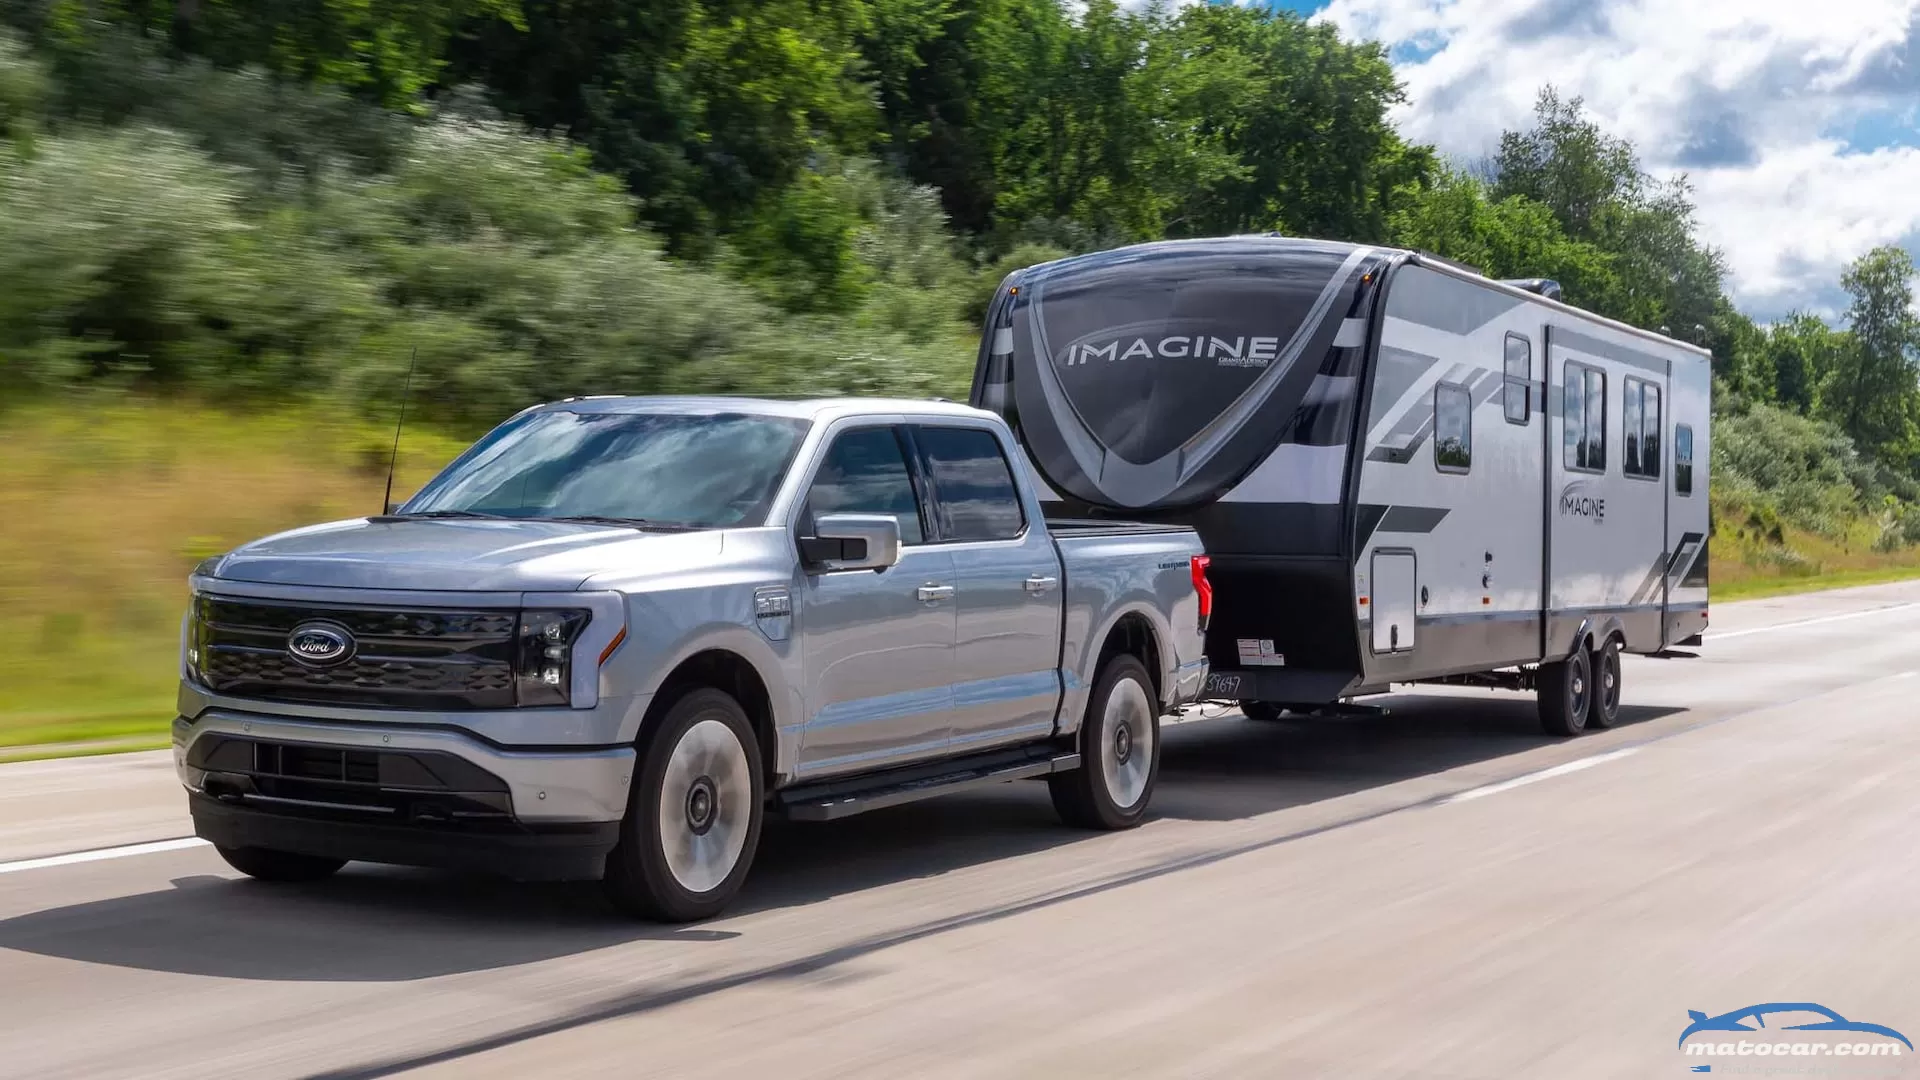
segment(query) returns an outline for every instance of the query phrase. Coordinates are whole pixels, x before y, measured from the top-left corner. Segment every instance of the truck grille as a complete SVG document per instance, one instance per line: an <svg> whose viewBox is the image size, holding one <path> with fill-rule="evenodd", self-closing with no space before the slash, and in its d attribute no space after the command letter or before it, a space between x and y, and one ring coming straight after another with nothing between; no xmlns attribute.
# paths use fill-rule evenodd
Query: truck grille
<svg viewBox="0 0 1920 1080"><path fill-rule="evenodd" d="M514 642L518 617L514 611L376 609L244 600L202 595L195 608L199 679L212 690L240 697L321 704L364 704L395 708L457 710L515 707ZM288 645L294 629L312 622L344 629L354 641L351 657L331 666L314 666L294 659Z"/></svg>

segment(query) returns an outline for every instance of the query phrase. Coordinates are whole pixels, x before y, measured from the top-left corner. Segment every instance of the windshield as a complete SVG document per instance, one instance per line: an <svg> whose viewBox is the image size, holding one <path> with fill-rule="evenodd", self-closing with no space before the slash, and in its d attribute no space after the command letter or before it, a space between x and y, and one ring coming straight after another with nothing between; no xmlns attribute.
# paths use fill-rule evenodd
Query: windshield
<svg viewBox="0 0 1920 1080"><path fill-rule="evenodd" d="M548 411L535 413L498 427L440 474L402 508L402 514L470 513L518 518L600 518L673 527L719 527L762 524L809 422L795 419L737 414L672 414Z"/></svg>

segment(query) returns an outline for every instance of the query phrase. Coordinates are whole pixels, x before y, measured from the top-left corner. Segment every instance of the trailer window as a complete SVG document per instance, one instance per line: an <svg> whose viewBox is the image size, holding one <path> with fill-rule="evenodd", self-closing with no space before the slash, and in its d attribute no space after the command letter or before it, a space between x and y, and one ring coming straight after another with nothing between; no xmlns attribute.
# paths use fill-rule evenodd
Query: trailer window
<svg viewBox="0 0 1920 1080"><path fill-rule="evenodd" d="M1435 427L1434 458L1436 467L1442 472L1465 473L1471 469L1471 435L1472 403L1470 391L1462 386L1442 383L1435 386L1434 421Z"/></svg>
<svg viewBox="0 0 1920 1080"><path fill-rule="evenodd" d="M1503 389L1505 418L1510 424L1526 425L1530 421L1531 356L1530 341L1521 335L1509 333L1505 338L1504 375L1505 379Z"/></svg>
<svg viewBox="0 0 1920 1080"><path fill-rule="evenodd" d="M1691 496L1693 488L1693 433L1690 425L1677 425L1675 431L1675 462L1674 481L1676 493L1683 496Z"/></svg>
<svg viewBox="0 0 1920 1080"><path fill-rule="evenodd" d="M1645 380L1630 378L1625 380L1625 393L1623 403L1623 436L1624 442L1623 473L1628 476L1657 480L1661 471L1661 449L1659 435L1661 428L1661 404L1659 387Z"/></svg>
<svg viewBox="0 0 1920 1080"><path fill-rule="evenodd" d="M1590 366L1571 361L1566 364L1563 394L1563 438L1565 467L1577 471L1604 472L1606 463L1606 382L1604 373Z"/></svg>

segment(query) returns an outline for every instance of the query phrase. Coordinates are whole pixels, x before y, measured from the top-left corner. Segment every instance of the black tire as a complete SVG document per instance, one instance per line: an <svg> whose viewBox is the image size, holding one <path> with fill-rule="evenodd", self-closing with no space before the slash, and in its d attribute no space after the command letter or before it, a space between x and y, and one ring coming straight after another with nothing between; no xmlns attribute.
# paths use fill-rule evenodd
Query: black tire
<svg viewBox="0 0 1920 1080"><path fill-rule="evenodd" d="M1160 763L1160 706L1145 666L1132 655L1117 655L1104 662L1089 696L1078 737L1083 764L1075 770L1049 775L1048 784L1054 807L1063 821L1072 827L1099 830L1121 830L1140 825L1151 799ZM1143 768L1137 756L1143 748L1147 755Z"/></svg>
<svg viewBox="0 0 1920 1080"><path fill-rule="evenodd" d="M1587 727L1595 729L1613 728L1618 722L1621 690L1622 663L1620 643L1611 637L1599 650L1590 655L1589 662L1592 682Z"/></svg>
<svg viewBox="0 0 1920 1080"><path fill-rule="evenodd" d="M1287 712L1283 707L1270 702L1258 701L1240 701L1239 707L1245 719L1266 723L1281 720Z"/></svg>
<svg viewBox="0 0 1920 1080"><path fill-rule="evenodd" d="M298 883L318 881L333 875L345 865L346 860L254 847L225 847L216 845L216 850L229 865L247 876L263 881L281 883Z"/></svg>
<svg viewBox="0 0 1920 1080"><path fill-rule="evenodd" d="M756 851L763 819L764 779L758 742L747 714L733 697L718 689L702 688L685 693L642 736L639 761L617 844L608 856L602 884L612 904L624 914L664 922L691 922L716 916L732 901L746 879ZM668 848L668 835L685 843Z"/></svg>
<svg viewBox="0 0 1920 1080"><path fill-rule="evenodd" d="M1576 736L1584 731L1591 708L1591 671L1589 654L1584 648L1577 648L1566 660L1541 665L1538 673L1537 690L1538 711L1542 728L1547 734L1559 736Z"/></svg>

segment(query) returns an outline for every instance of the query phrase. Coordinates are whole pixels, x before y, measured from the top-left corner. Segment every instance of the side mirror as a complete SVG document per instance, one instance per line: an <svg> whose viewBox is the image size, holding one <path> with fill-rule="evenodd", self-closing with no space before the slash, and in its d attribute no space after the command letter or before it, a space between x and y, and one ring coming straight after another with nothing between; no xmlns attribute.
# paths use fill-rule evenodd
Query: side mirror
<svg viewBox="0 0 1920 1080"><path fill-rule="evenodd" d="M893 516L860 514L826 514L816 518L813 536L800 538L799 544L802 556L809 569L825 572L851 570L882 570L898 562L901 543L899 523Z"/></svg>

